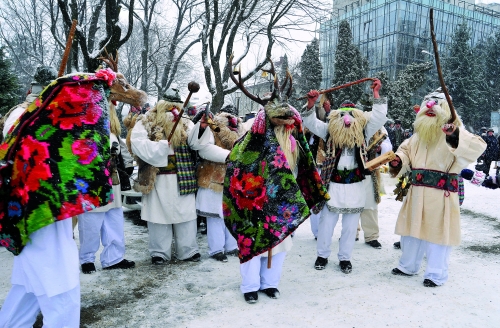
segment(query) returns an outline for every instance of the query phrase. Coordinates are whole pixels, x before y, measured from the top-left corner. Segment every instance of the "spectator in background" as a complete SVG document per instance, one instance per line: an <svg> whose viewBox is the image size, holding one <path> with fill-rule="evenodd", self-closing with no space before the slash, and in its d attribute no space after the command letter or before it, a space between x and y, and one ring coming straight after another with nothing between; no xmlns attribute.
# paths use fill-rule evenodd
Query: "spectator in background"
<svg viewBox="0 0 500 328"><path fill-rule="evenodd" d="M498 159L499 147L499 141L495 138L493 129L489 128L487 131L486 136L482 137L488 146L482 156L483 158L483 163L482 170L488 177L492 161L496 161Z"/></svg>
<svg viewBox="0 0 500 328"><path fill-rule="evenodd" d="M401 125L401 120L397 119L396 118L394 127L392 131L393 135L393 140L391 140L392 145L393 147L393 151L396 152L398 148L405 139L404 136L404 131Z"/></svg>
<svg viewBox="0 0 500 328"><path fill-rule="evenodd" d="M404 131L403 138L406 139L410 138L412 135L411 131L409 129L405 129Z"/></svg>

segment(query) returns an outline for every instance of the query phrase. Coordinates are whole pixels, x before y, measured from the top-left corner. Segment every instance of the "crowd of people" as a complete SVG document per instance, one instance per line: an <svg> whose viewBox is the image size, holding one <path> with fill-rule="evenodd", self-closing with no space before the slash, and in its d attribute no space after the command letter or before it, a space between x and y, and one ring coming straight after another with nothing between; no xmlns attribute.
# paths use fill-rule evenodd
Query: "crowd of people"
<svg viewBox="0 0 500 328"><path fill-rule="evenodd" d="M317 240L317 253L311 267L323 271L330 261L332 237L338 220L342 222L337 258L340 271L349 275L355 268L350 259L361 229L367 246L379 249L378 207L382 180L377 166L368 165L374 161L388 164L393 177L409 174L412 178L394 229L401 238L402 256L391 273L398 276L414 276L420 271L423 256L428 257L422 286L435 288L447 282L449 259L452 247L460 244L459 173L482 154L485 163L498 155L498 142L489 131L482 138L467 131L458 117L453 115L443 93L436 91L426 96L414 122L414 133L403 129L399 120L392 122L387 120L387 100L379 95L382 84L376 78L372 85L373 105L368 108L345 99L337 110L316 90L309 91L303 108L297 110L288 104L292 82L287 76L281 88L276 77L273 91L262 98L251 94L231 73L231 78L246 95L262 106L256 117L244 125L235 107L229 104L215 114L205 108L189 107L189 116L182 113L186 105L177 90L169 89L153 107L141 101L140 109L130 111L124 121L128 131L126 140L120 140L120 127L112 98L108 101L110 164L102 164L102 171L109 175L109 181L99 181L101 188L108 188L109 199L104 206L92 203L90 183L77 178L75 193L86 200L79 203L80 208L35 231L26 239L14 262L11 289L0 311L0 328L33 324L39 311L43 313L45 325L53 327L79 327L80 290L78 260L82 274L94 274L96 253L102 243L101 264L103 269L134 269L135 262L125 259L124 219L121 204L122 184L137 163L139 176L134 180L133 189L142 193L141 219L147 222L149 240L148 248L151 265L165 265L175 258L182 261L199 262L201 257L197 240L197 216L206 217L208 254L214 261L228 262L227 255L240 258L241 291L246 302L252 304L258 301L259 292L273 299L280 298L279 285L284 261L293 244L293 231L309 217L312 231ZM2 133L8 143L20 131L25 113L31 104L29 100L6 116ZM97 149L86 139L85 150L72 148L77 162L83 165L94 165ZM80 244L79 249L72 238L70 217L77 217ZM32 93L33 100L40 109L50 110ZM102 77L109 85L113 94L113 78ZM10 207L6 219L18 214ZM43 81L41 91L52 81ZM47 263L54 266L46 270Z"/></svg>

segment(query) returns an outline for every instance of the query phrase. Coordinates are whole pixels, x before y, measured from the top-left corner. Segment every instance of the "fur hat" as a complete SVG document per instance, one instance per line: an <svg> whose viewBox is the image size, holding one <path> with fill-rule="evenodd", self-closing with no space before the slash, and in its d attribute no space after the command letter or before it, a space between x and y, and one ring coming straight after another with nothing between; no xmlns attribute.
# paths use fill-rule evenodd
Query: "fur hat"
<svg viewBox="0 0 500 328"><path fill-rule="evenodd" d="M56 70L52 67L48 66L38 66L34 75L34 81L30 84L38 84L43 86L47 86L49 84L54 80L57 79L57 74Z"/></svg>
<svg viewBox="0 0 500 328"><path fill-rule="evenodd" d="M228 105L224 107L220 110L220 112L224 112L232 115L238 117L238 110L235 106L231 105Z"/></svg>

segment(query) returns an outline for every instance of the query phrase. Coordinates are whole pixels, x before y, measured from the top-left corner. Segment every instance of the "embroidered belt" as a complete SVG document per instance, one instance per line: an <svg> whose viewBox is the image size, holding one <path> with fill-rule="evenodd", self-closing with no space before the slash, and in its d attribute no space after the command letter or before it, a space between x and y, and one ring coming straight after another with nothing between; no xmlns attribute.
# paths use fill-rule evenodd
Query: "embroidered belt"
<svg viewBox="0 0 500 328"><path fill-rule="evenodd" d="M442 171L424 169L420 169L412 169L411 176L411 184L415 186L421 186L434 188L451 192L458 192L459 188L459 176L458 174L442 172Z"/></svg>
<svg viewBox="0 0 500 328"><path fill-rule="evenodd" d="M168 155L168 162L169 164L165 167L161 167L158 172L157 175L170 174L175 174L177 173L176 156L174 155Z"/></svg>
<svg viewBox="0 0 500 328"><path fill-rule="evenodd" d="M357 168L349 170L345 169L342 170L334 169L333 168L330 181L335 183L344 184L350 184L360 182L365 179L364 171L358 168Z"/></svg>

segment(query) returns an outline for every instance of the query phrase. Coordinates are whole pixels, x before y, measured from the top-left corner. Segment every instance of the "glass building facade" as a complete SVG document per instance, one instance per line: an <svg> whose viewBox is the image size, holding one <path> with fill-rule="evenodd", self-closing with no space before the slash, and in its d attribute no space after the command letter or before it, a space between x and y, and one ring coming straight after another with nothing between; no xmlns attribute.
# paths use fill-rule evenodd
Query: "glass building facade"
<svg viewBox="0 0 500 328"><path fill-rule="evenodd" d="M370 65L370 74L381 71L385 71L391 79L395 78L398 72L410 63L434 60L432 56L422 51L433 53L432 44L430 34L429 9L434 7L434 27L441 57L444 55L445 47L450 41L456 27L465 19L470 29L473 47L481 40L485 40L500 29L500 12L495 11L466 1L412 0L360 0L351 2L341 8L337 5L330 17L320 23L320 56L323 67L323 88L330 86L335 73L334 64L339 22L345 19L350 23L353 36L353 43L359 46L362 55L367 57Z"/></svg>

